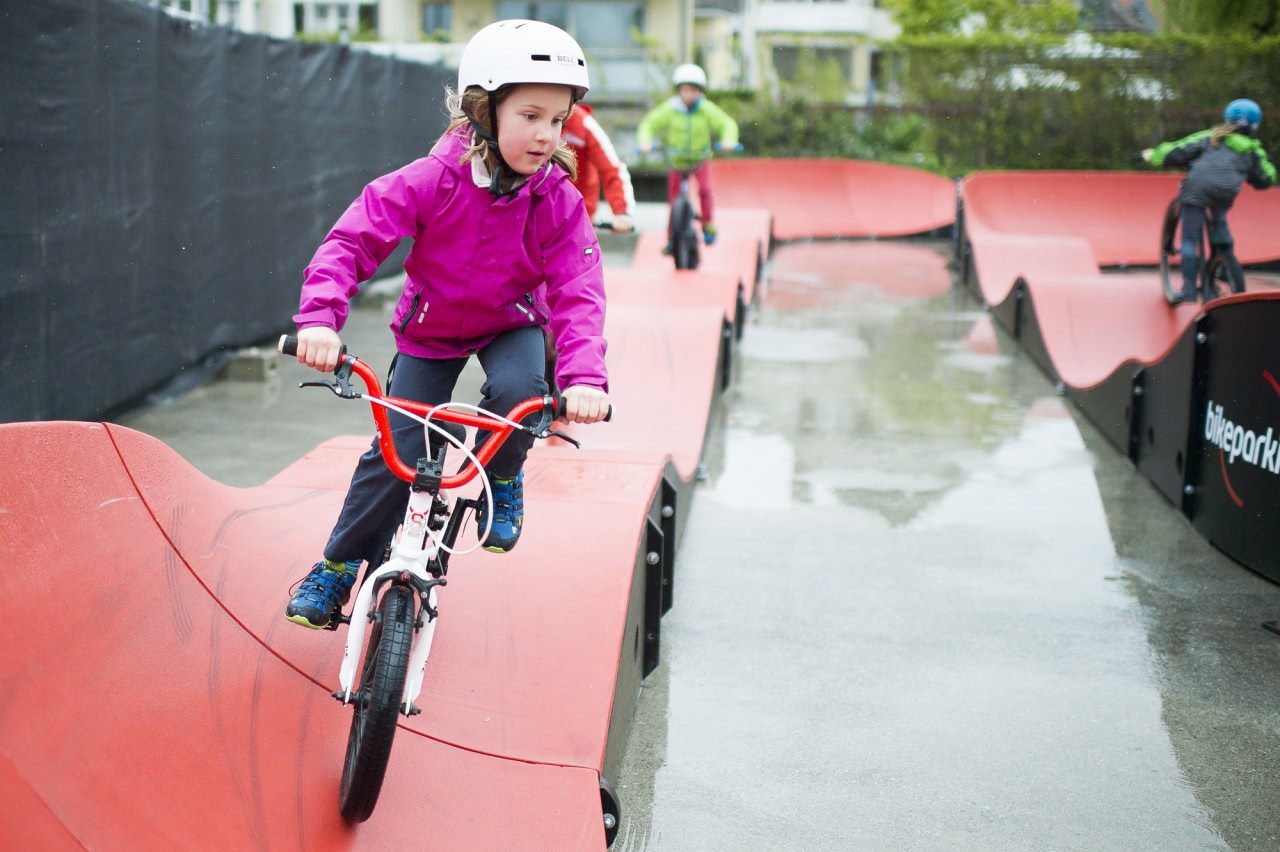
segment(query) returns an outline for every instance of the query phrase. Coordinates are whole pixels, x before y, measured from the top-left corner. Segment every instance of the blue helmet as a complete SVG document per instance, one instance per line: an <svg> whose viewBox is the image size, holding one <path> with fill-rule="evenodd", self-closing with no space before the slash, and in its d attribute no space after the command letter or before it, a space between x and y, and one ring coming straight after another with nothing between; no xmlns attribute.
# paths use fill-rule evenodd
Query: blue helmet
<svg viewBox="0 0 1280 852"><path fill-rule="evenodd" d="M1257 132L1262 116L1261 108L1255 101L1248 99L1236 99L1227 105L1224 111L1224 121L1245 127L1250 132Z"/></svg>

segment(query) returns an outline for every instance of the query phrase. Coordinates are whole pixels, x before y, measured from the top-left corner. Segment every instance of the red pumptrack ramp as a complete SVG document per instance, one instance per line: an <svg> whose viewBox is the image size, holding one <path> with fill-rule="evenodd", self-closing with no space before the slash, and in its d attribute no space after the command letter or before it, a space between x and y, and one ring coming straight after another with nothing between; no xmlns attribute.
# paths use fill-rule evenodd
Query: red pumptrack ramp
<svg viewBox="0 0 1280 852"><path fill-rule="evenodd" d="M1274 325L1280 309L1280 280L1266 272L1246 271L1246 292L1199 304L1168 305L1157 271L1103 274L1098 263L1153 263L1162 214L1176 186L1176 176L1085 173L974 174L962 183L964 231L957 245L961 279L986 301L994 318L1062 388L1099 430L1208 541L1244 565L1280 583L1280 541L1273 520L1280 505L1269 455L1280 390L1280 353L1275 344ZM1237 250L1245 263L1280 259L1280 193L1244 189L1230 217Z"/></svg>
<svg viewBox="0 0 1280 852"><path fill-rule="evenodd" d="M80 423L38 423L0 426L0 448L7 460L0 544L23 559L0 573L0 590L15 604L5 622L0 674L6 684L0 709L0 766L7 781L0 803L0 822L51 848L137 848L141 845L216 848L383 848L396 843L436 849L491 848L589 849L603 846L597 771L589 766L554 765L488 755L405 729L398 738L377 812L356 830L344 826L337 812L336 781L350 716L327 693L340 652L333 636L280 630L279 601L286 567L269 561L294 544L292 557L315 546L290 521L308 521L316 529L340 494L276 487L230 489L205 479L157 441L119 427ZM257 588L274 604L231 609ZM242 537L259 535L247 552L235 549ZM505 641L488 656L515 652Z"/></svg>
<svg viewBox="0 0 1280 852"><path fill-rule="evenodd" d="M238 847L327 848L404 844L437 849L598 849L604 846L599 785L615 769L634 708L655 592L645 575L646 529L669 479L685 490L696 474L726 357L725 330L736 307L741 273L684 273L657 269L610 274L609 355L617 414L614 423L570 428L586 449L551 440L535 448L526 467L527 527L518 552L503 556L479 552L454 558L420 704L422 714L402 720L379 805L369 821L352 830L337 815L337 786L351 713L332 699L345 634L300 630L280 616L290 586L305 573L333 523L365 436L332 438L257 488L233 488L207 479L159 440L110 424L40 423L0 425L0 451L9 462L0 478L0 548L24 559L0 573L0 588L9 599L48 602L24 607L0 629L7 650L0 671L10 685L0 703L0 775L11 794L0 798L0 816L43 847L130 847L145 842ZM741 268L754 272L768 217L749 215L757 230Z"/></svg>
<svg viewBox="0 0 1280 852"><path fill-rule="evenodd" d="M1093 172L1000 172L971 175L961 182L965 237L971 252L972 268L962 271L1000 318L1015 312L1007 303L1019 282L1031 293L1043 342L1055 375L1071 387L1088 388L1102 381L1125 361L1157 361L1201 311L1193 304L1172 307L1165 301L1157 272L1103 275L1099 265L1155 264L1163 211L1178 186L1179 175ZM1280 258L1280 235L1272 228L1280 218L1280 193L1244 188L1229 219L1239 255L1246 264ZM1246 276L1250 288L1262 286L1255 277Z"/></svg>
<svg viewBox="0 0 1280 852"><path fill-rule="evenodd" d="M1158 244L1165 210L1183 176L1177 173L1047 172L986 172L965 177L961 186L966 228L975 219L989 233L1027 237L1076 237L1088 242L1097 263L1103 266L1128 265L1156 265L1159 261ZM1280 219L1280 192L1256 190L1245 184L1228 217L1235 242L1235 253L1242 263L1257 263L1280 259L1280 244L1274 227Z"/></svg>
<svg viewBox="0 0 1280 852"><path fill-rule="evenodd" d="M830 302L841 303L850 284L875 285L874 295L868 291L867 299L912 301L940 297L950 292L949 256L912 243L881 241L846 244L838 254L821 245L794 245L772 262L770 281L789 283L784 291L770 294L770 305L777 310L818 310ZM850 275L855 269L859 278L851 280Z"/></svg>
<svg viewBox="0 0 1280 852"><path fill-rule="evenodd" d="M763 208L721 208L717 214L718 240L711 246L700 245L700 261L697 270L675 270L672 258L662 253L667 238L664 230L651 230L640 233L634 252L632 269L626 270L610 270L607 275L628 274L640 270L661 274L674 273L687 277L702 274L722 274L736 277L742 285L745 304L751 304L756 297L756 288L762 273L762 267L774 238L772 214Z"/></svg>
<svg viewBox="0 0 1280 852"><path fill-rule="evenodd" d="M922 170L869 161L822 159L727 159L711 161L712 185L717 204L725 207L758 208L774 211L774 235L781 240L819 238L896 237L927 233L951 225L956 219L956 193L954 181Z"/></svg>

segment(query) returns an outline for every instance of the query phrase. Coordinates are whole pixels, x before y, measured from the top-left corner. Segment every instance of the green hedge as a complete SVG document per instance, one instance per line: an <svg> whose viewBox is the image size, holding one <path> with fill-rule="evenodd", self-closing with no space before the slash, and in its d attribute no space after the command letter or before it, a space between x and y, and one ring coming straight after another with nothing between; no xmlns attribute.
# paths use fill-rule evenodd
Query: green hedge
<svg viewBox="0 0 1280 852"><path fill-rule="evenodd" d="M944 36L903 38L883 46L899 68L900 95L906 108L924 119L919 145L926 161L953 175L973 169L1095 168L1100 169L1138 168L1135 154L1143 148L1217 124L1227 101L1247 96L1261 103L1264 115L1260 139L1274 159L1280 152L1280 38L1213 37L1119 34L1095 36L1089 53L1065 49L1062 38L1019 38L988 34L970 38Z"/></svg>

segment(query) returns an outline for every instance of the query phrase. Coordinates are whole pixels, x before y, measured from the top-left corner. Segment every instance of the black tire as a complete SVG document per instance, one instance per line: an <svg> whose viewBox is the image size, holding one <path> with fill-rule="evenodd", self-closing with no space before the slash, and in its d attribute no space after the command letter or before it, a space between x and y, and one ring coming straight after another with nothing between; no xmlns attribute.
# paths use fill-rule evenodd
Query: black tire
<svg viewBox="0 0 1280 852"><path fill-rule="evenodd" d="M688 228L683 237L677 241L675 256L677 269L696 270L700 262L699 243L696 232L693 228Z"/></svg>
<svg viewBox="0 0 1280 852"><path fill-rule="evenodd" d="M672 253L677 269L696 269L699 261L698 239L694 223L694 212L687 196L681 195L675 201L672 207L669 229L669 234L672 244Z"/></svg>
<svg viewBox="0 0 1280 852"><path fill-rule="evenodd" d="M1166 210L1160 240L1160 276L1165 299L1171 304L1176 304L1181 293L1181 285L1175 290L1171 283L1171 268L1180 270L1181 259L1179 249L1175 242L1176 232L1180 217L1181 204L1176 196Z"/></svg>
<svg viewBox="0 0 1280 852"><path fill-rule="evenodd" d="M1206 302L1231 293L1240 293L1244 291L1243 271L1232 254L1215 252L1206 263L1203 274L1202 288Z"/></svg>
<svg viewBox="0 0 1280 852"><path fill-rule="evenodd" d="M366 652L357 689L360 697L353 703L353 719L348 741L340 792L341 814L349 824L366 821L375 809L385 775L402 701L413 635L414 609L412 592L402 586L391 586L382 598Z"/></svg>

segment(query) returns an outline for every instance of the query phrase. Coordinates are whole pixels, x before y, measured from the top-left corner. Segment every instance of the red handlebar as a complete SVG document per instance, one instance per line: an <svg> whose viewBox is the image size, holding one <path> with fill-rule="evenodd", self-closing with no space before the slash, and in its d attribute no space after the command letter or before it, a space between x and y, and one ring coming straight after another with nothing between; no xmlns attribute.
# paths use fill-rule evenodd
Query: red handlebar
<svg viewBox="0 0 1280 852"><path fill-rule="evenodd" d="M487 430L493 433L474 453L482 466L486 464L515 430L514 426L481 415L439 407L409 400L384 396L373 370L364 362L348 354L344 359L364 382L370 397L383 400L423 417L431 412L431 418ZM391 471L400 479L411 482L415 479L415 468L405 463L399 456L393 441L386 407L377 403L371 403L378 430L377 437L382 456ZM541 412L547 403L546 397L533 397L519 403L506 415L509 420L519 423L527 416ZM477 467L470 462L458 473L442 477L441 490L459 488L475 478Z"/></svg>

